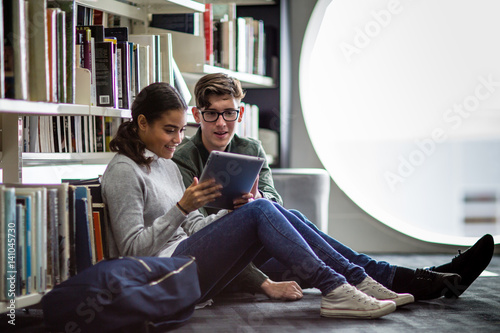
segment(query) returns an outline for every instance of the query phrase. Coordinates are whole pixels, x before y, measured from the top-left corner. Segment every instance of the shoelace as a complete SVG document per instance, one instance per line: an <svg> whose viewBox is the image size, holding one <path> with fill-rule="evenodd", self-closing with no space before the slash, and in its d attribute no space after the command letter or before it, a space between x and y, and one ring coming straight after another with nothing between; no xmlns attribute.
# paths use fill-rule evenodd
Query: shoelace
<svg viewBox="0 0 500 333"><path fill-rule="evenodd" d="M354 288L355 287L351 288L344 286L344 289L348 289L346 290L346 294L353 293L352 298L355 299L357 298L358 303L359 302L364 302L366 305L369 301L372 305L375 305L377 300L374 298Z"/></svg>
<svg viewBox="0 0 500 333"><path fill-rule="evenodd" d="M458 249L458 255L455 256L452 260L452 264L453 264L462 260L464 252L463 254L460 249L459 251Z"/></svg>
<svg viewBox="0 0 500 333"><path fill-rule="evenodd" d="M368 281L368 284L369 288L374 289L378 288L378 292L381 292L386 294L392 297L396 297L397 295L397 293L386 288L375 280L371 280L373 281Z"/></svg>
<svg viewBox="0 0 500 333"><path fill-rule="evenodd" d="M415 275L416 279L423 279L430 280L434 280L435 276L435 273L429 270L421 269L416 269L416 271Z"/></svg>

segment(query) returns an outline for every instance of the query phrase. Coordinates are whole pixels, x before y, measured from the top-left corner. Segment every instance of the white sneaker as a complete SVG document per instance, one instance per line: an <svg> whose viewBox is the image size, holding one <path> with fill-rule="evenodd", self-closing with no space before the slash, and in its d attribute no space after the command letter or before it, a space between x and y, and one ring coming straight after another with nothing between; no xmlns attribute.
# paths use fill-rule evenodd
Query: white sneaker
<svg viewBox="0 0 500 333"><path fill-rule="evenodd" d="M352 318L369 319L378 318L393 312L396 308L396 304L392 301L381 301L369 296L348 284L343 284L332 291L325 296L322 297L320 314L325 317L346 318Z"/></svg>
<svg viewBox="0 0 500 333"><path fill-rule="evenodd" d="M403 293L399 294L393 291L388 289L370 277L368 275L360 284L356 285L356 288L361 291L368 295L373 297L379 300L387 300L394 301L398 307L400 306L414 302L414 296L407 293Z"/></svg>

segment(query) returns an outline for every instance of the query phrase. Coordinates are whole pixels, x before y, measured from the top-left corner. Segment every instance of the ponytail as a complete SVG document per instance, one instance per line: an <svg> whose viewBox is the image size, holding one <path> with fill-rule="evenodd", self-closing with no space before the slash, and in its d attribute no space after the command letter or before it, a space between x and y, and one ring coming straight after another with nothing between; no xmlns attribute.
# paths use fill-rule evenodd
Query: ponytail
<svg viewBox="0 0 500 333"><path fill-rule="evenodd" d="M139 137L138 132L138 118L140 114L144 115L148 123L152 125L155 121L159 119L167 112L175 110L181 110L186 111L187 105L175 88L164 82L158 82L151 84L143 89L136 97L131 107L132 115L132 119L121 124L115 136L110 143L110 150L124 155L128 157L138 164L148 167L154 158L144 156L146 146Z"/></svg>
<svg viewBox="0 0 500 333"><path fill-rule="evenodd" d="M137 133L137 124L131 120L125 122L120 125L116 134L114 138L110 141L109 145L112 152L117 152L124 155L128 157L138 164L143 165L149 166L153 159L152 157L145 158L144 154L146 147L144 143L140 139Z"/></svg>

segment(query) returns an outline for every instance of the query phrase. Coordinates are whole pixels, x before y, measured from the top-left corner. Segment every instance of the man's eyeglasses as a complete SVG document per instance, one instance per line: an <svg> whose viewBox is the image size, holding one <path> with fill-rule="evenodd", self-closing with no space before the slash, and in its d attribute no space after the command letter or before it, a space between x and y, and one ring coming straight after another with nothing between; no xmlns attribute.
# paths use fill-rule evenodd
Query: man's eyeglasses
<svg viewBox="0 0 500 333"><path fill-rule="evenodd" d="M228 122L232 122L237 120L240 111L238 110L226 110L222 112L211 111L210 110L206 111L201 111L202 116L205 122L216 122L221 114L223 118L223 119Z"/></svg>

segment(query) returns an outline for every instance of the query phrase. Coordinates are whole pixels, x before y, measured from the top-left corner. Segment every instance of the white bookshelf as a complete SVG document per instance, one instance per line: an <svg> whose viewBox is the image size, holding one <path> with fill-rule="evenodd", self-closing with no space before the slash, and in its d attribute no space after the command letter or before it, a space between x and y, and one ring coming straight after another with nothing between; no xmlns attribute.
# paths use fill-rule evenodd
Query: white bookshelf
<svg viewBox="0 0 500 333"><path fill-rule="evenodd" d="M33 294L17 297L16 296L15 303L15 308L18 309L22 308L36 304L40 302L43 296L44 295L39 293L35 293ZM8 307L10 304L9 302L1 301L0 304L0 313L3 313L8 311L7 305ZM49 290L45 291L48 292Z"/></svg>
<svg viewBox="0 0 500 333"><path fill-rule="evenodd" d="M275 86L274 80L270 77L257 75L253 74L234 71L220 67L203 64L201 72L182 72L182 74L187 83L191 83L193 84L198 80L204 75L214 73L224 73L228 75L236 78L241 81L243 88L271 88Z"/></svg>

